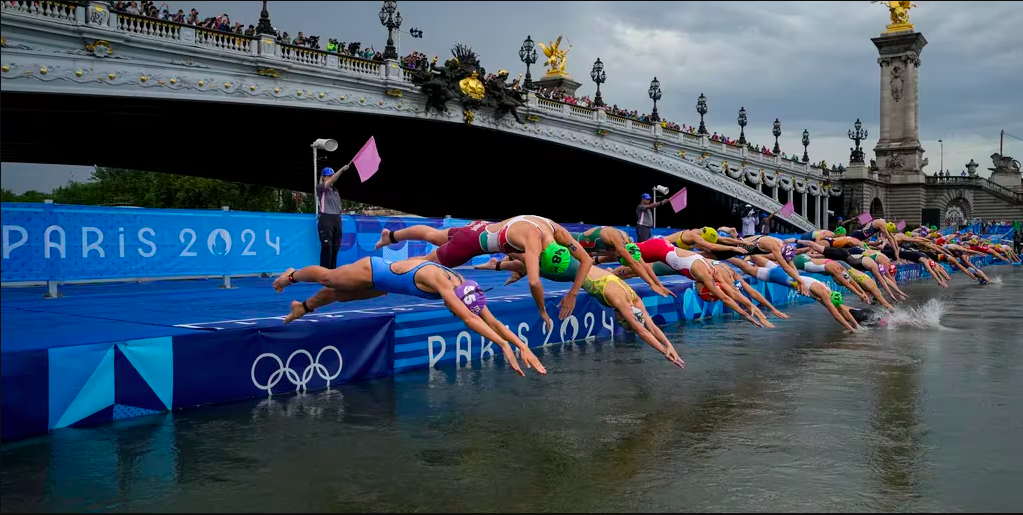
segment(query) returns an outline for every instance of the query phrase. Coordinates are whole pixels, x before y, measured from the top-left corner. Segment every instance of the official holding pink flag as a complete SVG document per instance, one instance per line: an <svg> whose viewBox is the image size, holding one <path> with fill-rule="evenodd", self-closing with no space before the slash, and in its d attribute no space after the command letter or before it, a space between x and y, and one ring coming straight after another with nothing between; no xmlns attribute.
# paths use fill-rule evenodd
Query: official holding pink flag
<svg viewBox="0 0 1023 515"><path fill-rule="evenodd" d="M653 222L653 209L668 203L670 199L666 199L653 203L650 194L642 193L641 202L636 210L637 218L636 228L637 234L637 242L640 243L648 240L651 238Z"/></svg>

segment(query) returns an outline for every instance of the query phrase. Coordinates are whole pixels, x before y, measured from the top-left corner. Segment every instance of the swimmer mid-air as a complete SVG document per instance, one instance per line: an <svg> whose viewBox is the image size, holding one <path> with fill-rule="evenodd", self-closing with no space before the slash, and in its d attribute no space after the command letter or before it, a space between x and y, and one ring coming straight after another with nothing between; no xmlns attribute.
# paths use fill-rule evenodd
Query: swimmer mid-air
<svg viewBox="0 0 1023 515"><path fill-rule="evenodd" d="M449 310L475 332L500 346L510 366L520 375L524 375L509 341L518 349L527 368L533 368L543 375L547 371L530 349L505 325L495 318L488 308L485 294L475 281L465 280L461 275L444 266L422 259L412 259L390 263L378 257L368 257L332 270L317 266L308 266L299 270L289 269L273 281L273 287L279 294L289 285L301 282L321 284L324 288L305 301L292 301L290 312L285 318L285 325L330 303L364 300L392 293L443 301Z"/></svg>
<svg viewBox="0 0 1023 515"><path fill-rule="evenodd" d="M591 265L588 255L567 230L549 219L537 216L521 215L499 222L474 221L463 227L454 227L441 230L425 225L418 225L395 231L383 229L374 249L409 240L426 241L439 247L424 258L450 268L463 265L476 256L497 253L519 252L526 256L527 270L530 291L541 317L550 330L554 324L546 312L543 288L540 278L540 267L559 273L568 267L570 255L581 262L574 282L559 304L561 320L565 319L574 309L576 298Z"/></svg>

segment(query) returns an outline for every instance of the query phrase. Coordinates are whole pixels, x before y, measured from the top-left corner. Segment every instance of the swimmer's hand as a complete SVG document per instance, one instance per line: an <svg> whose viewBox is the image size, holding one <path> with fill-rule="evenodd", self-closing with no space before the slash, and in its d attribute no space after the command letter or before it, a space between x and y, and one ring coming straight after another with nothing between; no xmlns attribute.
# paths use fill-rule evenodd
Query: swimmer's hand
<svg viewBox="0 0 1023 515"><path fill-rule="evenodd" d="M565 320L570 315L571 315L575 307L577 294L575 293L567 293L557 305L561 308L559 316L560 320Z"/></svg>
<svg viewBox="0 0 1023 515"><path fill-rule="evenodd" d="M520 348L520 357L527 368L531 368L541 374L546 375L546 369L532 351L528 348Z"/></svg>
<svg viewBox="0 0 1023 515"><path fill-rule="evenodd" d="M789 316L784 313L779 311L776 309L772 310L773 314L779 318L784 319L789 319Z"/></svg>
<svg viewBox="0 0 1023 515"><path fill-rule="evenodd" d="M684 369L684 363L674 348L669 346L666 349L664 354L666 359L670 362Z"/></svg>
<svg viewBox="0 0 1023 515"><path fill-rule="evenodd" d="M553 329L553 322L545 310L539 312L542 319L547 327L549 334Z"/></svg>
<svg viewBox="0 0 1023 515"><path fill-rule="evenodd" d="M671 296L672 297L678 297L672 291L667 288L662 284L663 285L659 285L659 289L655 292L665 297Z"/></svg>
<svg viewBox="0 0 1023 515"><path fill-rule="evenodd" d="M519 365L518 360L514 352L510 346L506 345L502 347L506 359L509 365L520 377L526 376Z"/></svg>
<svg viewBox="0 0 1023 515"><path fill-rule="evenodd" d="M748 253L748 252L745 248L736 246L733 246L734 251L740 254L744 255Z"/></svg>

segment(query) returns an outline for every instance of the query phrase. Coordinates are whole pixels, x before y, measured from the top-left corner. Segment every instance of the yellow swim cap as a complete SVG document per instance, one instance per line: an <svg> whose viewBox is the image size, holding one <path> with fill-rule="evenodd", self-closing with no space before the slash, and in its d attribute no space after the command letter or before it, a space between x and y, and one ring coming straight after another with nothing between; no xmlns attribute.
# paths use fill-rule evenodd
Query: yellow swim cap
<svg viewBox="0 0 1023 515"><path fill-rule="evenodd" d="M702 238L709 243L715 244L718 240L718 236L717 232L714 228L708 227L704 227L702 230Z"/></svg>
<svg viewBox="0 0 1023 515"><path fill-rule="evenodd" d="M905 234L906 236L911 237L912 237L912 233L910 231L906 231Z"/></svg>
<svg viewBox="0 0 1023 515"><path fill-rule="evenodd" d="M894 233L897 231L897 227L895 223L891 222L888 222L886 227L889 233Z"/></svg>

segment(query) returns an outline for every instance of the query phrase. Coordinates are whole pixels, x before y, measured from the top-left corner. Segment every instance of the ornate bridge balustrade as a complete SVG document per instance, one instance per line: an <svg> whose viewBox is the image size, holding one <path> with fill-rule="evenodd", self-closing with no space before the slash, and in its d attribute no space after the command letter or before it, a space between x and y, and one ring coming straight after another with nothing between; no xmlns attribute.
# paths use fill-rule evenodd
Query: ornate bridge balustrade
<svg viewBox="0 0 1023 515"><path fill-rule="evenodd" d="M107 2L4 1L1 5L3 91L81 95L134 96L203 101L228 101L292 106L371 111L380 114L470 123L512 133L523 134L633 162L709 187L770 212L800 195L802 210L787 221L803 230L827 225L828 198L842 194L821 169L691 134L616 116L600 110L529 96L522 125L485 107L469 118L455 102L449 102L444 113L430 112L425 105L425 97L411 81L412 70L402 68L396 60L376 61L278 43L272 35L249 37L143 17L112 12Z"/></svg>

